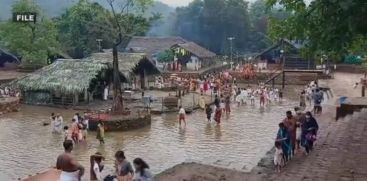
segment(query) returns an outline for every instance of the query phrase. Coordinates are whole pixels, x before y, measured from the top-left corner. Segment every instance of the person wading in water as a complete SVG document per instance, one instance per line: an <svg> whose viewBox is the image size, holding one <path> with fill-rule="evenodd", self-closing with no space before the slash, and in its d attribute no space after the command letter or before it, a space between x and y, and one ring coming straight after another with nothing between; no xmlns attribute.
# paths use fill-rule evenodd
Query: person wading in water
<svg viewBox="0 0 367 181"><path fill-rule="evenodd" d="M78 163L76 159L71 155L71 151L73 150L73 142L70 140L65 140L63 144L65 151L65 152L58 156L56 164L56 168L62 171L60 175L60 180L58 181L80 181L82 176L84 175L84 167Z"/></svg>
<svg viewBox="0 0 367 181"><path fill-rule="evenodd" d="M208 122L211 122L211 115L213 111L211 107L209 106L211 105L206 104L205 108L206 106L206 109L205 110Z"/></svg>
<svg viewBox="0 0 367 181"><path fill-rule="evenodd" d="M75 144L78 144L79 142L79 137L80 131L78 122L73 118L72 121L71 130L72 134L72 138Z"/></svg>
<svg viewBox="0 0 367 181"><path fill-rule="evenodd" d="M181 126L181 122L183 121L185 126L186 126L186 120L185 116L186 118L186 113L185 109L181 106L179 108L178 118L179 120L179 126Z"/></svg>
<svg viewBox="0 0 367 181"><path fill-rule="evenodd" d="M214 119L218 126L219 125L220 125L222 113L222 108L221 110L220 106L217 105L215 111Z"/></svg>
<svg viewBox="0 0 367 181"><path fill-rule="evenodd" d="M100 121L99 119L99 122L97 126L97 134L96 139L100 141L100 144L104 144L105 143L104 138L104 134L105 130L104 128L104 124L101 119Z"/></svg>

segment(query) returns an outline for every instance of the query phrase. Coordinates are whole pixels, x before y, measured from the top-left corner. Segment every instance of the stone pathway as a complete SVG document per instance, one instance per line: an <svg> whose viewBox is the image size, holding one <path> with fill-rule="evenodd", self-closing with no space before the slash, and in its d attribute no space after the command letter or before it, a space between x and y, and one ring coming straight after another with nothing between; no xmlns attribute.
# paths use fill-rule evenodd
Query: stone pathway
<svg viewBox="0 0 367 181"><path fill-rule="evenodd" d="M282 173L278 174L273 172L266 176L261 178L261 180L284 181L341 181L358 181L367 180L367 110L353 114L337 121L335 121L335 107L330 104L331 100L325 110L326 113L317 118L320 128L319 140L316 142L314 151L309 156L298 155L285 167ZM350 90L350 87L345 84L339 78L339 81L332 81L327 83L334 88L336 96L343 95L351 96L356 94L359 90ZM336 87L338 83L340 87ZM342 89L339 88L344 85Z"/></svg>

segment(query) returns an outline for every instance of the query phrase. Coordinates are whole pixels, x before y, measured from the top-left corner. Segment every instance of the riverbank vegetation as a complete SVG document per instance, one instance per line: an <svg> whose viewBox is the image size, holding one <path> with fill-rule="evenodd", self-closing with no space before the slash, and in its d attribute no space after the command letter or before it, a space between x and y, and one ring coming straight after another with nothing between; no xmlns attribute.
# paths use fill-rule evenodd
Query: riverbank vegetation
<svg viewBox="0 0 367 181"><path fill-rule="evenodd" d="M306 47L304 48L305 53L316 56L325 55L334 60L342 60L345 55L358 55L362 56L366 53L367 37L367 24L365 20L367 17L367 3L363 0L316 0L312 1L298 0L289 1L285 0L267 0L267 5L270 7L276 7L280 6L284 7L287 12L292 12L292 15L282 20L272 20L269 35L272 39L283 38L304 40Z"/></svg>
<svg viewBox="0 0 367 181"><path fill-rule="evenodd" d="M149 30L151 24L161 16L157 13L147 17L144 13L147 8L152 4L153 0L131 0L127 1L124 7L120 7L116 2L110 0L106 0L106 4L115 3L115 12L113 12L112 7L106 8L98 3L86 0L80 0L75 4L67 8L60 16L50 17L45 15L38 4L34 1L24 0L18 0L12 6L12 12L22 13L33 12L37 12L37 21L34 23L18 23L12 22L12 18L0 24L0 46L5 48L16 54L21 59L22 65L27 67L38 68L51 63L53 58L83 58L89 55L93 52L101 51L101 49L109 49L113 47L121 34L121 41L120 48L122 49L126 46L132 36L143 35Z"/></svg>

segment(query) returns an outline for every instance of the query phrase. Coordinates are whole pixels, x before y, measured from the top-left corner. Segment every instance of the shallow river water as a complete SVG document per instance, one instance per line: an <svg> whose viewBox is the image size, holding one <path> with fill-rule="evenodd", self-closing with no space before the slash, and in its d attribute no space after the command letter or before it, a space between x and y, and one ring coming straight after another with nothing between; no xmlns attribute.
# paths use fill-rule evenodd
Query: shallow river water
<svg viewBox="0 0 367 181"><path fill-rule="evenodd" d="M245 106L239 107L232 105L233 113L227 118L223 118L222 125L208 124L203 111L197 111L187 117L188 123L187 128L179 128L175 114L170 114L153 117L151 126L141 129L118 133L107 133L105 146L100 146L95 137L95 133L90 131L87 144L77 146L73 153L84 166L89 170L89 156L97 151L102 152L106 157L106 165L112 167L114 152L120 149L124 150L128 159L132 161L136 157L141 157L148 162L153 173L158 173L177 164L187 161L195 161L208 164L247 171L254 167L257 163L273 145L278 125L287 110L292 108L296 103L285 100L282 104L269 106L262 109L258 107ZM62 144L63 136L51 134L50 126L42 126L43 122L48 121L51 112L60 112L64 117L64 122L68 122L75 111L33 106L23 106L21 112L8 114L0 118L0 181L14 180L37 172L54 165L57 155L63 152Z"/></svg>

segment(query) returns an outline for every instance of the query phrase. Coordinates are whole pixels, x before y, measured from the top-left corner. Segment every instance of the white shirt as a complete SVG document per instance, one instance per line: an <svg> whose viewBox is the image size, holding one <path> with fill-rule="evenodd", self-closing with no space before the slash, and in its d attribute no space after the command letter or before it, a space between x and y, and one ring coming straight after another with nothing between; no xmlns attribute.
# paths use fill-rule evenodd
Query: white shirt
<svg viewBox="0 0 367 181"><path fill-rule="evenodd" d="M95 161L94 163L93 170L95 174L98 181L103 181L103 179L98 165Z"/></svg>
<svg viewBox="0 0 367 181"><path fill-rule="evenodd" d="M74 115L73 119L75 119L77 123L79 123L78 116L76 115Z"/></svg>
<svg viewBox="0 0 367 181"><path fill-rule="evenodd" d="M180 114L186 114L185 109L184 108L180 108L179 113Z"/></svg>
<svg viewBox="0 0 367 181"><path fill-rule="evenodd" d="M282 156L283 152L281 148L275 148L274 159L274 164L277 165L281 165L282 163Z"/></svg>

